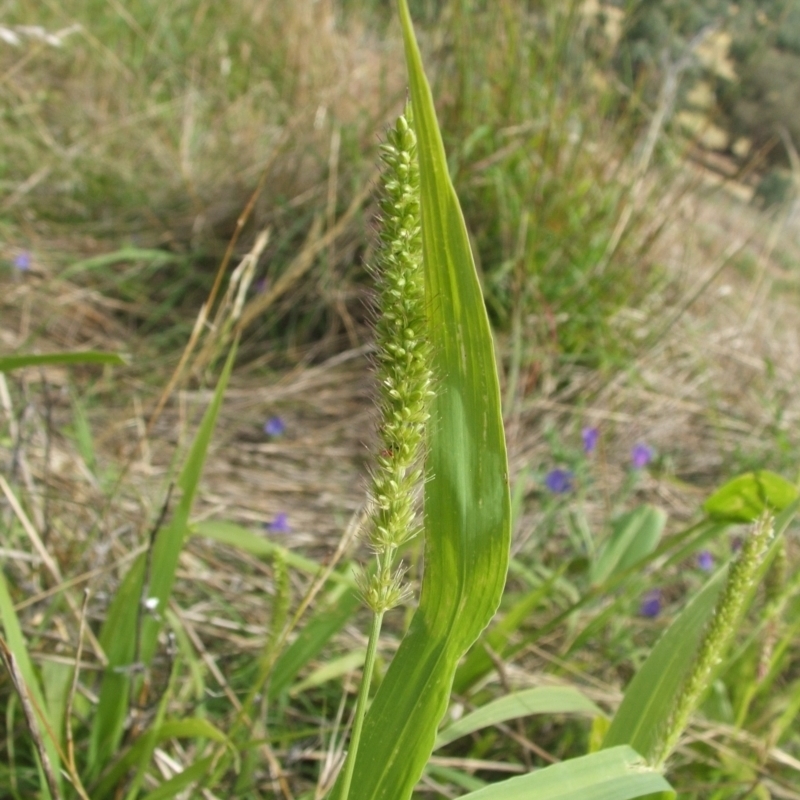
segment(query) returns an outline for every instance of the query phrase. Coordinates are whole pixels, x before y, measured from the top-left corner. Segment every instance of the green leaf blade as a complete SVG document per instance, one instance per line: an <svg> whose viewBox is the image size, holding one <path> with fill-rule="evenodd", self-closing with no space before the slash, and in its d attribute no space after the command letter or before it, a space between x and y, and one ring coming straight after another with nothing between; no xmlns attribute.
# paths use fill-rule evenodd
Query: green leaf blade
<svg viewBox="0 0 800 800"><path fill-rule="evenodd" d="M166 609L169 600L181 551L188 531L189 516L199 484L200 478L234 362L238 343L238 339L232 346L219 379L211 402L205 412L177 482L183 493L169 525L159 532L154 544L151 560L152 569L149 578L149 596L158 600L157 609ZM155 616L144 616L141 637L141 660L148 665L154 653L161 623Z"/></svg>
<svg viewBox="0 0 800 800"><path fill-rule="evenodd" d="M115 353L96 351L76 351L72 352L41 354L28 354L4 356L0 357L0 372L7 372L17 369L35 366L67 366L77 364L98 364L125 365L128 361L122 356Z"/></svg>
<svg viewBox="0 0 800 800"><path fill-rule="evenodd" d="M694 663L703 634L727 579L728 569L727 565L714 574L664 633L629 685L603 742L604 749L625 744L631 746L647 760L655 756L685 677ZM762 577L777 550L782 536L800 507L799 498L783 510L774 520L774 537L760 568ZM745 603L745 608L749 605L754 589Z"/></svg>
<svg viewBox="0 0 800 800"><path fill-rule="evenodd" d="M3 573L0 568L0 621L7 646L14 657L30 697L44 718L44 724L39 725L42 740L59 786L63 783L60 769L61 765L58 750L58 743L52 736L58 736L58 729L53 727L45 700L45 696L31 660L17 613ZM46 797L50 795L44 783L42 787Z"/></svg>
<svg viewBox="0 0 800 800"><path fill-rule="evenodd" d="M536 714L582 714L592 716L600 716L604 714L599 707L574 687L539 687L512 693L491 702L451 724L441 731L436 740L435 750L461 737L481 729L513 719Z"/></svg>
<svg viewBox="0 0 800 800"><path fill-rule="evenodd" d="M506 453L493 342L460 205L449 178L443 144L406 3L400 0L399 9L403 28L420 165L423 247L429 336L432 350L435 388L428 435L425 494L425 569L419 607L367 714L349 800L402 800L409 797L432 751L439 722L446 708L457 662L489 622L499 604L507 572L510 538L510 505Z"/></svg>
<svg viewBox="0 0 800 800"><path fill-rule="evenodd" d="M537 771L500 782L463 796L462 800L555 800L630 800L659 792L672 792L671 786L659 773L647 767L637 753L629 747L621 746L555 764Z"/></svg>
<svg viewBox="0 0 800 800"><path fill-rule="evenodd" d="M776 473L766 470L762 470L743 474L731 480L711 495L703 505L704 511L713 519L734 522L753 522L765 511L782 511L798 498L798 488Z"/></svg>
<svg viewBox="0 0 800 800"><path fill-rule="evenodd" d="M143 553L133 564L124 578L111 604L99 638L109 660L103 679L98 707L92 726L89 742L88 772L91 779L95 779L116 751L122 736L129 701L131 666L137 651L137 634L139 638L138 656L141 664L148 665L154 654L161 622L150 616L143 616L140 632L141 595L148 560ZM147 595L158 599L157 609L167 608L180 553L187 532L189 515L210 441L232 369L236 351L234 342L216 388L213 398L203 417L178 481L183 494L169 524L158 532L149 561L151 565Z"/></svg>
<svg viewBox="0 0 800 800"><path fill-rule="evenodd" d="M615 521L611 535L602 548L592 566L590 576L592 585L600 585L616 574L639 562L653 552L658 544L667 521L667 514L662 510L650 505L643 505L623 515Z"/></svg>
<svg viewBox="0 0 800 800"><path fill-rule="evenodd" d="M321 572L322 568L319 563L303 556L237 524L215 520L207 520L190 525L189 535L203 536L260 557L279 555L291 567L308 575L315 576ZM328 581L354 586L355 582L352 578L339 572L332 572Z"/></svg>
<svg viewBox="0 0 800 800"><path fill-rule="evenodd" d="M668 628L656 645L629 685L603 742L604 748L627 744L647 759L653 756L672 710L674 699L695 656L703 631L725 582L728 567L718 571Z"/></svg>

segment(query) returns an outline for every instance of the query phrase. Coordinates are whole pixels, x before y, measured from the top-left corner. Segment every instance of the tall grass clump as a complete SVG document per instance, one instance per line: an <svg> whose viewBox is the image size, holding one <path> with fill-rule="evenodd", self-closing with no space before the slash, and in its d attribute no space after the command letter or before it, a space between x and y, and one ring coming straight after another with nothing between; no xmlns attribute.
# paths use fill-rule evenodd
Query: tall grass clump
<svg viewBox="0 0 800 800"><path fill-rule="evenodd" d="M374 132L403 92L394 27L373 22L390 17L387 3L245 3L229 9L186 0L164 9L137 1L118 8L84 0L66 7L26 2L15 3L4 23L13 32L35 24L47 31L70 31L58 48L20 36L20 45L0 48L0 63L14 74L19 93L0 88L0 100L7 116L7 157L0 165L0 184L8 192L3 210L16 225L32 217L37 238L59 236L87 256L68 266L70 278L116 296L136 332L165 336L165 329L176 328L166 345L187 335L189 311L201 303L232 233L245 249L266 226L273 232L253 286L271 288L293 276L264 313L249 318L256 340L278 340L290 350L323 338L334 349L357 341L366 273L361 267ZM580 2L527 4L506 0L493 5L452 0L416 4L435 72L449 162L475 240L478 263L492 322L517 342L533 340L551 355L591 366L614 363L631 350L621 309L635 304L651 284L637 213L624 223L631 202L641 211L646 202L631 200L632 158L629 130L607 113L613 86L609 62L612 49ZM254 204L240 227L239 212L252 195ZM56 251L49 255L59 269L68 261ZM526 365L536 361L529 348L520 347ZM309 266L292 270L301 257Z"/></svg>
<svg viewBox="0 0 800 800"><path fill-rule="evenodd" d="M5 154L0 159L1 212L24 248L38 250L49 271L123 301L117 311L132 329L172 349L189 333L191 315L208 292L231 237L237 235L236 255L246 252L261 231L269 227L273 233L253 284L264 295L281 281L300 256L311 263L272 303L273 314L261 314L251 328L259 340L277 339L289 350L326 338L341 349L346 327L362 317L363 303L356 282L363 282L364 207L369 196L374 134L402 93L398 70L388 70L386 48L354 20L344 24L331 3L238 3L229 7L188 0L161 7L145 1L111 5L88 0L66 5L24 1L10 5L1 23L10 35L0 42L0 68L15 79L0 89ZM45 38L32 36L34 26Z"/></svg>
<svg viewBox="0 0 800 800"><path fill-rule="evenodd" d="M580 2L525 4L505 0L486 8L476 3L451 3L445 12L450 36L438 83L443 96L443 126L451 149L450 162L476 244L487 302L495 326L571 363L605 367L629 355L632 341L618 312L642 299L652 286L641 221L645 200L632 198L636 157L627 121L612 118L615 89L610 61L614 46ZM528 366L537 359L528 348L524 355ZM626 225L631 203L638 206Z"/></svg>

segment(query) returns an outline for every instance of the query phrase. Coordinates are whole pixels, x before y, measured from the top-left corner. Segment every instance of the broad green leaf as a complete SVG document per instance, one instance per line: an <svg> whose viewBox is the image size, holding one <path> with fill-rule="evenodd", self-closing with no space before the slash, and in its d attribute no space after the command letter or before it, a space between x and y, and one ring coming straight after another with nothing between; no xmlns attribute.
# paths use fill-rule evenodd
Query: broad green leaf
<svg viewBox="0 0 800 800"><path fill-rule="evenodd" d="M114 353L95 351L78 351L74 352L0 356L0 372L6 372L21 368L33 366L57 366L79 364L83 363L123 365L127 363L123 356Z"/></svg>
<svg viewBox="0 0 800 800"><path fill-rule="evenodd" d="M705 626L727 577L727 566L716 573L664 633L627 688L622 702L617 710L603 743L605 749L626 743L646 759L651 757L659 743L661 733L672 711L674 699L694 658Z"/></svg>
<svg viewBox="0 0 800 800"><path fill-rule="evenodd" d="M539 687L512 693L487 704L444 728L437 737L434 749L438 749L459 738L480 729L501 723L511 719L537 714L575 713L593 716L603 716L602 710L577 689L573 687Z"/></svg>
<svg viewBox="0 0 800 800"><path fill-rule="evenodd" d="M90 735L88 765L90 779L95 778L117 749L121 738L129 701L131 666L136 654L141 664L148 665L154 653L162 616L144 615L139 626L142 587L148 562L148 597L157 599L156 611L162 611L167 607L181 550L188 526L188 520L211 438L234 362L237 346L235 342L229 354L211 402L203 417L177 483L183 493L169 523L158 532L149 559L145 553L136 560L123 580L111 605L99 638L109 660L103 679L98 706ZM138 651L136 640L140 633Z"/></svg>
<svg viewBox="0 0 800 800"><path fill-rule="evenodd" d="M289 694L295 696L311 688L316 687L350 673L363 666L366 653L366 648L359 648L327 662L312 672L309 676L292 687Z"/></svg>
<svg viewBox="0 0 800 800"><path fill-rule="evenodd" d="M611 535L601 548L591 568L590 577L592 585L603 584L612 576L645 558L653 552L657 546L667 521L667 514L660 509L649 505L643 505L623 515L614 522Z"/></svg>
<svg viewBox="0 0 800 800"><path fill-rule="evenodd" d="M419 606L366 716L349 800L404 800L410 796L432 750L439 721L446 709L456 664L491 619L499 603L506 577L510 537L510 505L505 444L493 342L460 206L448 174L447 163L432 100L405 0L399 0L420 166L423 252L429 337L433 354L435 395L432 400L425 471L425 566Z"/></svg>
<svg viewBox="0 0 800 800"><path fill-rule="evenodd" d="M58 732L47 715L47 707L42 689L30 658L20 624L2 569L0 569L0 617L6 642L15 659L32 701L45 718L44 723L39 726L44 745L58 783L62 784L60 767L61 763L53 736L58 736ZM42 780L42 791L47 792L46 784Z"/></svg>
<svg viewBox="0 0 800 800"><path fill-rule="evenodd" d="M769 471L763 470L743 474L725 484L708 498L703 506L704 511L713 519L737 522L752 522L766 511L780 512L790 505L799 496L797 487L779 475Z"/></svg>
<svg viewBox="0 0 800 800"><path fill-rule="evenodd" d="M531 773L496 783L461 797L462 800L627 800L659 792L672 792L671 786L661 775L648 767L634 750L624 745L549 766Z"/></svg>

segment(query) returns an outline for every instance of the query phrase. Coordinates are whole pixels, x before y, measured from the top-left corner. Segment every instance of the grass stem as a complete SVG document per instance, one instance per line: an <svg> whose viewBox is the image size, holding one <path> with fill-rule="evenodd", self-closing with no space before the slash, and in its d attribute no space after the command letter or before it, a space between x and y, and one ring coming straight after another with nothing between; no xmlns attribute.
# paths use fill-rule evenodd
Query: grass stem
<svg viewBox="0 0 800 800"><path fill-rule="evenodd" d="M373 619L358 697L352 735L345 765L340 800L347 800L351 786L355 763L357 756L369 692L384 612L375 612Z"/></svg>

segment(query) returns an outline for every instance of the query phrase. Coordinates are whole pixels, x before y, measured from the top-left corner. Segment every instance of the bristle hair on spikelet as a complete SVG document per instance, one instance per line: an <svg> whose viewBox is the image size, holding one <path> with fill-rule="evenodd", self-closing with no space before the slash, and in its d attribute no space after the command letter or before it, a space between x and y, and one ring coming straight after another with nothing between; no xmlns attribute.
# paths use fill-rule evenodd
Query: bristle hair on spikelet
<svg viewBox="0 0 800 800"><path fill-rule="evenodd" d="M737 557L730 566L725 586L718 600L712 616L704 633L693 663L677 697L654 762L657 767L662 767L675 748L693 713L711 684L728 646L735 633L745 609L745 604L754 587L774 534L773 517L766 514L755 522Z"/></svg>
<svg viewBox="0 0 800 800"><path fill-rule="evenodd" d="M424 472L420 467L431 389L430 347L428 341L422 251L419 170L410 104L389 131L380 152L383 165L380 244L372 271L377 285L376 360L379 412L379 452L371 477L368 539L375 556L375 568L369 573L362 570L356 581L363 601L374 613L348 755L343 772L341 797L347 800L362 729L383 615L390 609L408 600L411 594L403 565L394 566L397 550L417 534L420 528L415 519L415 497Z"/></svg>
<svg viewBox="0 0 800 800"><path fill-rule="evenodd" d="M403 574L391 571L397 549L416 535L419 529L415 522L415 496L422 474L419 464L427 419L431 380L424 300L418 168L415 137L408 108L387 133L387 139L380 149L384 168L381 200L382 222L378 255L372 270L377 283L376 365L380 412L379 455L372 473L371 494L373 509L369 526L369 542L378 559L378 569L369 580L362 580L365 602L375 611L386 610L407 594L398 587ZM386 591L379 591L379 581L386 581Z"/></svg>

